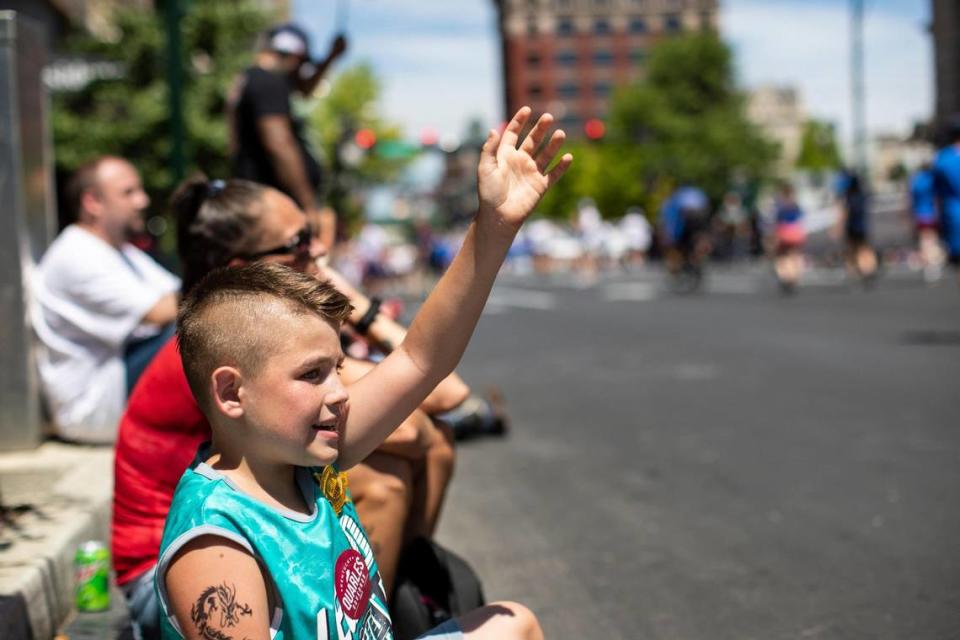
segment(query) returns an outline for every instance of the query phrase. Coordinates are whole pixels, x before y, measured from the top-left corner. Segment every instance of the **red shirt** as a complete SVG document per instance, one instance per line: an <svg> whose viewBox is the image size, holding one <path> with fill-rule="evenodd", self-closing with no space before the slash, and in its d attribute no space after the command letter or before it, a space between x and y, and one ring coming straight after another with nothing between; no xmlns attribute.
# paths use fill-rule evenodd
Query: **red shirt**
<svg viewBox="0 0 960 640"><path fill-rule="evenodd" d="M112 560L119 584L125 584L156 565L165 521L178 481L193 459L201 443L211 436L209 423L199 409L188 386L175 338L164 345L144 372L133 390L120 423L115 450L114 485L112 520Z"/></svg>

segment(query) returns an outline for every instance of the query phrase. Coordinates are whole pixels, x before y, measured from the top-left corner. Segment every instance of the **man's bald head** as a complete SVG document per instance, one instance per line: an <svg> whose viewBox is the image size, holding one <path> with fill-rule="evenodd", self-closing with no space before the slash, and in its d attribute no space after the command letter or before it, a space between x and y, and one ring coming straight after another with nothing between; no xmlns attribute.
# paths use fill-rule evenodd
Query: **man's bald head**
<svg viewBox="0 0 960 640"><path fill-rule="evenodd" d="M148 207L150 201L142 186L139 174L134 166L123 158L108 155L99 157L80 167L72 176L66 190L68 208L75 221L88 227L113 245L120 245L131 231L140 231L143 225L140 213Z"/></svg>

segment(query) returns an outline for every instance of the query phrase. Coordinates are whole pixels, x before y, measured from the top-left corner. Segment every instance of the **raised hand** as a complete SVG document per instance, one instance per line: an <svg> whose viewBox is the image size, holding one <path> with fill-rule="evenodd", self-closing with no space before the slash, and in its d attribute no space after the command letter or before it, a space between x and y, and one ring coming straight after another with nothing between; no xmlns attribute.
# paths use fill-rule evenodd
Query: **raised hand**
<svg viewBox="0 0 960 640"><path fill-rule="evenodd" d="M554 131L546 145L542 144L553 122L553 116L548 113L542 115L518 148L520 134L531 115L530 107L522 107L512 119L501 136L495 130L491 130L483 147L478 168L478 187L481 215L493 215L497 222L519 227L536 206L547 189L563 175L571 164L573 159L571 154L564 154L552 170L546 172L566 137L562 129Z"/></svg>

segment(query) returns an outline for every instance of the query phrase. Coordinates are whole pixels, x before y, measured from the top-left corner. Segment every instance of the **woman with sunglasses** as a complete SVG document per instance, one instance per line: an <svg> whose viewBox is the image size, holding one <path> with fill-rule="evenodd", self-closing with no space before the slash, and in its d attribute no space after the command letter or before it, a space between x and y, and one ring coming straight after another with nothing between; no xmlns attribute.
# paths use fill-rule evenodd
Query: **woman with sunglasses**
<svg viewBox="0 0 960 640"><path fill-rule="evenodd" d="M173 338L159 352L133 391L119 427L116 448L112 531L113 561L118 583L126 596L132 619L144 638L159 637L159 610L152 584L164 523L178 478L190 463L200 443L210 438L209 426L192 398ZM242 180L219 181L196 178L183 183L171 199L177 219L177 249L183 268L183 291L188 291L212 269L258 261L277 262L334 282L349 297L355 309L348 324L380 345L400 344L405 330L378 312L377 307L331 270L321 270L318 261L326 252L301 210L289 197L272 188ZM388 594L391 590L403 544L417 536L432 536L452 471L454 458L451 432L428 416L451 410L469 396L469 389L455 374L442 382L420 407L363 463L349 472L350 489L358 512L374 547ZM373 365L348 359L342 376L346 381L359 378Z"/></svg>

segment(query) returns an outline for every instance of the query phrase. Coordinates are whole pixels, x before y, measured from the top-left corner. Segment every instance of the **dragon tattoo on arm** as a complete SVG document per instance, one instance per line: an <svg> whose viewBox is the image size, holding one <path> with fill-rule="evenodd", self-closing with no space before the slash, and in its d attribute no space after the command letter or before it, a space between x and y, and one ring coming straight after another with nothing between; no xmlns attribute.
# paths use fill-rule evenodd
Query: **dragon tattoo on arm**
<svg viewBox="0 0 960 640"><path fill-rule="evenodd" d="M248 605L237 602L235 585L223 583L218 586L210 586L203 591L191 609L191 618L204 640L233 640L231 636L223 632L225 630L235 626L240 622L240 616L252 616L252 610Z"/></svg>

